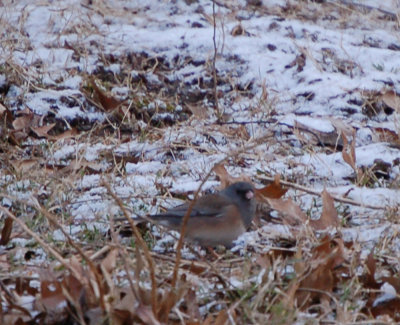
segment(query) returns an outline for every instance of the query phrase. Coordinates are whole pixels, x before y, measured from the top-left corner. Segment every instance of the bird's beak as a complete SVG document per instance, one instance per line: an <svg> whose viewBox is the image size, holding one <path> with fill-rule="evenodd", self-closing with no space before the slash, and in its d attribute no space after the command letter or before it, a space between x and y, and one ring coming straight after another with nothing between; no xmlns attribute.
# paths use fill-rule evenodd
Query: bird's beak
<svg viewBox="0 0 400 325"><path fill-rule="evenodd" d="M246 199L250 200L251 199L254 197L254 192L252 191L247 191L245 195Z"/></svg>

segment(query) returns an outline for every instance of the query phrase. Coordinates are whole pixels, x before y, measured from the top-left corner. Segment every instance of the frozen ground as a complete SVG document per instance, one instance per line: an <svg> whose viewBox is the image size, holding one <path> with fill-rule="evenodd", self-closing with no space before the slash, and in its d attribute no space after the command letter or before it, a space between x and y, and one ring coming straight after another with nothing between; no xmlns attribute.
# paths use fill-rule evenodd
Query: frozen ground
<svg viewBox="0 0 400 325"><path fill-rule="evenodd" d="M6 1L0 2L1 41L0 52L0 103L12 113L11 122L33 113L29 123L21 119L22 127L2 128L0 184L4 197L3 205L32 219L20 202L34 197L59 217L59 221L76 241L87 242L86 232L99 232L102 240L109 229L109 219L120 215L119 208L102 184L105 179L134 215L140 215L177 204L181 198L191 197L212 167L222 159L231 176L247 175L259 188L265 183L263 176L281 175L282 179L320 193L325 188L336 197L352 199L360 205L337 202L343 238L360 244L360 251L376 246L387 249L381 253L391 255L399 249L398 224L400 200L400 75L399 1L358 1L359 7L336 1L318 2L304 1L218 1L215 10L215 34L218 107L216 112L213 82L214 35L212 1L184 1ZM265 252L267 245L278 245L283 237L290 236L290 230L278 228L260 212L262 231L247 233L233 251ZM292 188L287 194L313 219L321 214L321 198ZM122 116L101 105L91 77L103 90L122 102ZM174 238L153 227L154 252L170 252ZM211 191L219 186L218 178L213 173L202 189ZM343 149L355 151L354 166L344 160ZM33 129L56 123L50 131L40 136ZM58 230L53 234L55 243L66 239ZM399 270L398 262L391 266ZM389 244L381 244L389 237Z"/></svg>

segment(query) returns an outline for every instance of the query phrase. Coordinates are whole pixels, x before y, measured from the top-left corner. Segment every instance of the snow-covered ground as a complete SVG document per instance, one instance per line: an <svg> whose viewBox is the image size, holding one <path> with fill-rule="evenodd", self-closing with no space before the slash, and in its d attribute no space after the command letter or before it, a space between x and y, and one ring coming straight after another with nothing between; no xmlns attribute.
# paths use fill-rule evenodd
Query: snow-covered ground
<svg viewBox="0 0 400 325"><path fill-rule="evenodd" d="M54 210L71 217L68 222L73 237L81 227L96 227L104 233L108 230L108 218L118 214L118 207L101 183L106 180L127 205L133 215L140 215L179 203L178 198L191 197L211 168L222 160L231 175L247 174L259 188L263 183L261 175L281 174L281 178L317 191L326 187L334 196L350 198L362 206L338 204L340 218L347 218L343 233L344 239L372 244L399 231L393 224L399 215L400 197L400 98L400 42L397 15L400 11L399 1L359 1L360 6L347 6L338 1L317 2L305 1L217 1L215 8L215 32L218 105L219 112L214 111L213 72L214 43L213 2L208 0L182 1L153 0L143 1L57 1L5 0L0 6L1 39L0 54L0 102L16 116L27 108L40 118L39 127L57 121L58 134L73 128L81 133L73 138L50 141L28 138L19 152L10 157L11 162L34 159L42 168L23 170L24 175L11 176L5 166L0 170L2 190L16 200L7 204L18 205L19 199L42 193ZM108 124L110 115L93 103L89 76L94 76L99 84L117 99L122 100L127 113L124 128L101 133L92 130ZM321 199L316 196L291 189L286 196L296 198L302 210L317 218L321 212ZM267 243L280 238L285 231L264 223L264 231L251 233L256 237L245 236L237 244ZM355 162L358 174L342 156L343 133L350 142L354 130ZM219 183L214 174L205 183L203 190L214 190ZM45 155L39 161L33 153L38 146ZM392 249L399 245L398 238L391 241ZM55 233L54 237L64 241L63 235ZM362 205L371 205L382 209L369 209ZM47 174L44 166L54 169ZM28 180L28 184L16 183Z"/></svg>

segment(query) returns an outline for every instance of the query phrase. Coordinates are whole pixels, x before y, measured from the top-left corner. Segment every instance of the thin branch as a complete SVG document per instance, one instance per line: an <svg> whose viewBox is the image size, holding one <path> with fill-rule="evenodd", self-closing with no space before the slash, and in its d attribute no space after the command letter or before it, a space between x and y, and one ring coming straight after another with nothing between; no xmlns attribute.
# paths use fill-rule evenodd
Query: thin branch
<svg viewBox="0 0 400 325"><path fill-rule="evenodd" d="M218 117L218 121L220 119L221 115L219 111L218 99L217 84L216 64L217 56L218 51L216 41L216 19L215 4L215 0L213 0L213 7L212 5L213 11L213 40L214 52L212 68L213 70L213 82L214 102L214 109Z"/></svg>
<svg viewBox="0 0 400 325"><path fill-rule="evenodd" d="M349 7L356 7L364 9L369 11L376 10L391 18L392 20L396 20L398 18L397 14L388 11L377 7L374 7L370 5L360 3L356 3L353 1L343 0L339 0L339 5L336 0L334 1L328 0L326 1L332 5L337 6L344 8L350 11L353 10Z"/></svg>
<svg viewBox="0 0 400 325"><path fill-rule="evenodd" d="M376 206L365 204L360 203L350 199L337 197L332 195L331 195L334 200L338 202L366 208L378 210L384 210L387 208L380 206ZM321 196L322 194L320 191L314 190L294 183L282 180L280 180L280 184L292 188L305 192L312 195ZM274 177L262 176L256 176L260 179L269 181L273 182L274 181Z"/></svg>

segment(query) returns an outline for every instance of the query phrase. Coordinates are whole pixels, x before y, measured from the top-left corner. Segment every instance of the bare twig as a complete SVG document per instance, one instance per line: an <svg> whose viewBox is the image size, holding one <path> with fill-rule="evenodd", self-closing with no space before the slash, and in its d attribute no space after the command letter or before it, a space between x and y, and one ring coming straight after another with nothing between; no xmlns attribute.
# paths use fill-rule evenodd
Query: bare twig
<svg viewBox="0 0 400 325"><path fill-rule="evenodd" d="M376 206L365 204L360 203L350 199L342 198L331 195L334 200L338 202L366 208L378 210L384 210L387 208L380 206ZM313 190L304 186L299 185L294 183L282 180L280 180L280 184L292 188L317 196L321 196L321 191ZM262 176L256 176L260 179L269 181L273 182L274 181L274 177Z"/></svg>
<svg viewBox="0 0 400 325"><path fill-rule="evenodd" d="M373 7L373 6L361 3L357 3L353 1L343 0L336 1L328 0L326 1L332 5L341 7L350 11L353 10L351 7L356 7L364 9L369 11L376 10L380 12L394 20L398 18L397 14L388 11L377 7Z"/></svg>
<svg viewBox="0 0 400 325"><path fill-rule="evenodd" d="M221 115L219 111L218 99L217 84L216 63L218 51L216 41L216 19L215 4L215 0L213 0L213 7L212 5L213 11L213 40L214 52L212 68L213 69L212 74L213 72L213 79L214 105L214 109L218 117L218 121L220 119Z"/></svg>

